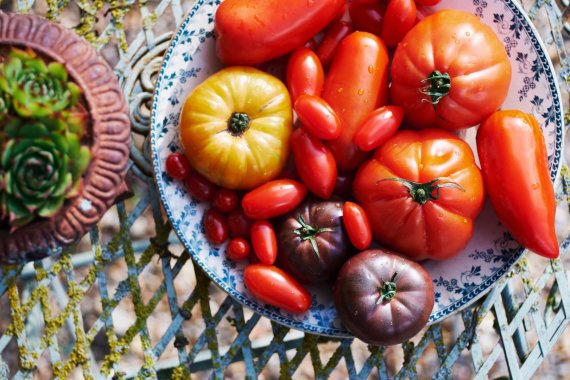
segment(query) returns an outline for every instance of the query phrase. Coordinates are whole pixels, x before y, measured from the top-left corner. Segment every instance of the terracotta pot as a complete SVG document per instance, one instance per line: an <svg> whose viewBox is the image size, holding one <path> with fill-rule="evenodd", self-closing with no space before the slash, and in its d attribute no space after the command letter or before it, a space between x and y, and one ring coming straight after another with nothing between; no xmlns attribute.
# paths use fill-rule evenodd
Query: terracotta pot
<svg viewBox="0 0 570 380"><path fill-rule="evenodd" d="M59 253L62 247L78 241L102 216L112 204L121 190L129 156L130 124L125 99L114 73L104 59L94 50L90 44L70 30L37 16L0 13L0 51L8 51L9 47L30 48L45 59L63 63L73 81L83 89L83 99L90 118L87 134L92 155L92 160L83 177L83 186L78 196L68 200L58 214L50 219L39 219L13 232L6 228L0 228L0 264L17 263L44 258L49 255Z"/></svg>

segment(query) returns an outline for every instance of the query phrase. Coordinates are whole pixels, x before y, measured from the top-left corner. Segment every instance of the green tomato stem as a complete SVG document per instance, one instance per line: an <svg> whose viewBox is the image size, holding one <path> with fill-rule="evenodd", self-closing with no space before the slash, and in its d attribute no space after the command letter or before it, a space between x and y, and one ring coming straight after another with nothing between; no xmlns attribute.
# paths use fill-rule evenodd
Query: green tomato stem
<svg viewBox="0 0 570 380"><path fill-rule="evenodd" d="M444 178L437 178L431 181L422 184L401 178L394 177L392 178L386 178L378 181L377 183L385 181L395 181L400 183L409 189L409 193L414 201L421 205L423 205L429 201L437 200L440 196L440 188L455 188L465 192L465 189L455 182Z"/></svg>
<svg viewBox="0 0 570 380"><path fill-rule="evenodd" d="M234 112L231 116L227 123L228 129L232 135L241 136L249 127L250 121L250 117L246 113L238 112Z"/></svg>
<svg viewBox="0 0 570 380"><path fill-rule="evenodd" d="M440 72L436 70L429 74L428 78L421 81L427 85L420 89L420 92L431 97L431 102L435 110L438 103L448 94L451 89L451 79L449 74Z"/></svg>
<svg viewBox="0 0 570 380"><path fill-rule="evenodd" d="M294 234L298 236L304 241L309 240L312 246L314 252L320 260L319 250L315 239L318 234L325 232L329 232L334 231L330 228L316 228L312 226L305 222L301 214L298 214L298 221L300 224L302 226L293 231Z"/></svg>
<svg viewBox="0 0 570 380"><path fill-rule="evenodd" d="M395 272L389 281L383 283L380 288L380 296L376 303L376 304L380 304L385 301L389 302L396 296L397 288L395 280L396 280L397 272Z"/></svg>

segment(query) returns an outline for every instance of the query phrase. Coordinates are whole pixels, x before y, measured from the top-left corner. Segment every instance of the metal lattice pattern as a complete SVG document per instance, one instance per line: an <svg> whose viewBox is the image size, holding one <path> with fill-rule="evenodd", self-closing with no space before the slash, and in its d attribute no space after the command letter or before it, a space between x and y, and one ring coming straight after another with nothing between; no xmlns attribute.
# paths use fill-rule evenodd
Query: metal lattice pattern
<svg viewBox="0 0 570 380"><path fill-rule="evenodd" d="M84 36L113 63L129 102L133 129L129 182L133 184L134 197L118 203L109 213L111 228L102 221L78 247L69 248L59 257L27 265L4 268L0 282L1 306L11 318L0 321L0 378L30 378L34 376L62 378L188 378L190 372L220 378L239 373L253 379L262 374L287 378L300 376L322 378L331 376L359 378L411 378L432 376L437 379L470 376L481 378L507 374L516 379L530 378L569 323L570 288L564 267L564 259L550 262L529 257L530 265L525 259L483 299L462 313L428 329L413 340L397 347L367 347L359 341L331 339L300 333L271 322L247 310L218 290L192 262L189 253L181 249L162 212L153 182L149 153L149 112L155 78L172 33L192 4L173 0L151 1L49 0L44 4L29 0L18 0L12 4L3 4L1 9L41 13L54 20L72 20L71 27ZM570 73L564 47L563 16L554 3L543 1L527 3L527 11L542 31L548 45L556 48L562 80ZM561 204L570 204L570 178L568 170L564 167L558 191ZM156 331L158 309L166 311L160 314L162 331ZM86 303L95 303L89 311L85 311ZM565 252L570 244L568 239L562 246Z"/></svg>

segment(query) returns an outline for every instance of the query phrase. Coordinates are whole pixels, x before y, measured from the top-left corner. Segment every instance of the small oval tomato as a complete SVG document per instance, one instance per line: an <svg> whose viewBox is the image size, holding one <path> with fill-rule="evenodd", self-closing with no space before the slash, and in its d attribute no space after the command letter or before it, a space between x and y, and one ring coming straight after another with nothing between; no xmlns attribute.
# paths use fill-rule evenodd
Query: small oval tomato
<svg viewBox="0 0 570 380"><path fill-rule="evenodd" d="M291 138L291 142L292 150L296 165L297 171L303 182L311 192L321 198L326 199L330 198L334 189L337 175L337 167L333 156L329 149L317 138L308 134L302 129L296 129Z"/></svg>
<svg viewBox="0 0 570 380"><path fill-rule="evenodd" d="M246 239L240 238L234 238L230 240L228 245L226 254L229 259L235 261L243 261L247 259L249 255L250 249L250 245Z"/></svg>
<svg viewBox="0 0 570 380"><path fill-rule="evenodd" d="M281 308L294 313L302 313L308 310L311 304L311 298L308 292L290 276L282 270L274 266L262 264L251 264L245 268L243 277L245 286L255 297L261 301L276 307Z"/></svg>
<svg viewBox="0 0 570 380"><path fill-rule="evenodd" d="M385 106L377 109L370 113L364 120L358 129L353 140L357 147L363 151L370 151L380 146L391 137L395 134L402 122L404 114L403 108L398 106Z"/></svg>
<svg viewBox="0 0 570 380"><path fill-rule="evenodd" d="M212 201L212 206L223 213L227 213L233 210L238 206L239 202L239 197L236 191L224 188L220 188L215 194Z"/></svg>
<svg viewBox="0 0 570 380"><path fill-rule="evenodd" d="M320 96L324 80L324 72L320 61L315 52L306 47L302 47L295 50L288 60L286 75L286 81L293 105L300 95L311 95Z"/></svg>
<svg viewBox="0 0 570 380"><path fill-rule="evenodd" d="M190 164L187 158L183 154L179 153L171 153L167 158L165 162L165 166L167 174L174 179L179 180L185 179L189 174L191 170Z"/></svg>
<svg viewBox="0 0 570 380"><path fill-rule="evenodd" d="M265 220L260 220L253 223L250 230L250 234L253 250L260 262L264 264L270 265L274 264L277 257L277 242L275 232L271 223Z"/></svg>
<svg viewBox="0 0 570 380"><path fill-rule="evenodd" d="M246 216L255 219L267 219L285 214L294 209L300 204L307 194L307 188L302 184L296 181L287 179L279 179L268 182L245 194L242 200L242 207Z"/></svg>
<svg viewBox="0 0 570 380"><path fill-rule="evenodd" d="M241 208L235 209L228 214L227 219L230 235L232 237L249 238L250 229L252 222L252 220L248 218Z"/></svg>
<svg viewBox="0 0 570 380"><path fill-rule="evenodd" d="M339 137L341 130L341 122L335 111L320 97L307 95L301 95L294 104L294 109L305 130L317 138L329 140L334 139Z"/></svg>
<svg viewBox="0 0 570 380"><path fill-rule="evenodd" d="M372 3L358 3L352 2L349 7L349 12L354 29L361 31L369 32L378 36L381 34L383 20L386 9L384 2L377 1Z"/></svg>
<svg viewBox="0 0 570 380"><path fill-rule="evenodd" d="M324 37L321 42L318 46L316 51L319 58L323 67L328 68L332 60L340 41L350 34L353 30L351 24L345 21L339 21L331 27Z"/></svg>
<svg viewBox="0 0 570 380"><path fill-rule="evenodd" d="M207 238L211 243L216 244L221 244L227 240L229 235L229 231L227 223L223 214L215 209L211 208L206 211L204 218L204 226L205 234Z"/></svg>
<svg viewBox="0 0 570 380"><path fill-rule="evenodd" d="M370 245L372 241L372 233L370 224L367 216L363 208L357 204L352 202L345 202L343 206L343 223L351 242L355 248L362 250L367 249Z"/></svg>
<svg viewBox="0 0 570 380"><path fill-rule="evenodd" d="M388 4L384 17L384 21L382 26L381 37L388 47L396 47L398 44L414 26L416 21L416 6L413 0L391 0Z"/></svg>
<svg viewBox="0 0 570 380"><path fill-rule="evenodd" d="M556 201L552 182L550 178L547 152L543 135L539 124L533 116L519 111L502 110L495 113L479 126L477 133L477 148L486 187L493 207L499 219L516 240L530 250L550 259L559 257L559 248L556 236L555 223Z"/></svg>
<svg viewBox="0 0 570 380"><path fill-rule="evenodd" d="M218 187L203 176L197 172L191 171L185 180L186 186L193 198L202 201L208 201L212 200L216 191Z"/></svg>

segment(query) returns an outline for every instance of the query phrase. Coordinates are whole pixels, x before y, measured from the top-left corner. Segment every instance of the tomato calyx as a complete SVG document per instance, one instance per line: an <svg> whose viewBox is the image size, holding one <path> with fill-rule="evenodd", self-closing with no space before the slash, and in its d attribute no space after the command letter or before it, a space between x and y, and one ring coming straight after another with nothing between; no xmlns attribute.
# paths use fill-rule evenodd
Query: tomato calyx
<svg viewBox="0 0 570 380"><path fill-rule="evenodd" d="M451 88L451 79L449 73L441 73L438 69L429 74L428 78L421 81L427 84L419 90L421 93L427 95L431 97L431 102L435 110L437 105L449 92Z"/></svg>
<svg viewBox="0 0 570 380"><path fill-rule="evenodd" d="M465 189L455 182L445 178L437 178L431 181L422 184L401 178L395 177L393 178L387 178L377 181L377 183L385 181L395 181L400 183L409 189L409 193L413 200L422 206L429 201L433 201L439 199L440 195L440 188L455 188L465 192ZM439 182L441 181L447 181L445 182Z"/></svg>
<svg viewBox="0 0 570 380"><path fill-rule="evenodd" d="M250 117L246 113L240 112L233 112L228 121L228 129L231 134L235 136L241 136L249 127L250 121Z"/></svg>
<svg viewBox="0 0 570 380"><path fill-rule="evenodd" d="M392 276L390 280L383 282L380 288L380 296L376 302L377 306L382 303L385 302L389 303L396 295L397 290L397 286L395 281L398 273L396 271Z"/></svg>
<svg viewBox="0 0 570 380"><path fill-rule="evenodd" d="M293 231L294 234L298 236L304 241L309 240L316 256L320 259L320 256L317 244L315 238L319 234L325 232L329 232L334 231L330 228L316 228L312 226L305 222L301 214L299 214L297 219L301 226Z"/></svg>

